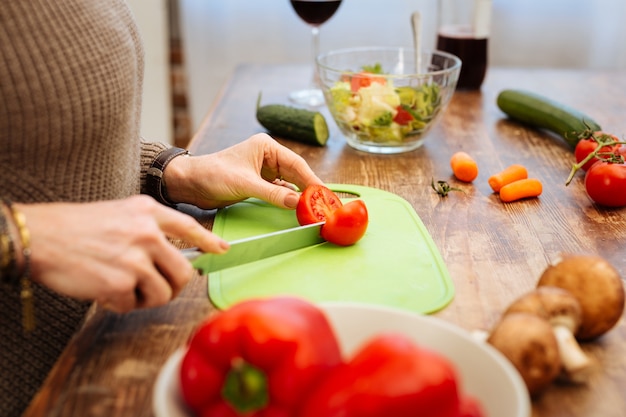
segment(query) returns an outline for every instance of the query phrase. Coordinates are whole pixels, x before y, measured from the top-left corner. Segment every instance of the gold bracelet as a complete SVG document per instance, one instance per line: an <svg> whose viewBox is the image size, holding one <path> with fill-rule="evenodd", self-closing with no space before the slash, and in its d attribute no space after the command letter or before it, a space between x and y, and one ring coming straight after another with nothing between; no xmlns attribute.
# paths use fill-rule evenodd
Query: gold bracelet
<svg viewBox="0 0 626 417"><path fill-rule="evenodd" d="M21 241L22 247L23 262L21 270L21 290L20 294L22 306L22 324L25 332L31 332L35 327L34 301L32 283L30 279L30 260L31 256L30 239L30 233L26 225L26 218L24 214L16 209L14 206L9 203L8 204L12 214L13 220L18 230Z"/></svg>
<svg viewBox="0 0 626 417"><path fill-rule="evenodd" d="M13 239L13 234L10 228L9 219L12 215L7 200L0 198L0 276L2 283L11 284L17 282L18 275L17 270L17 263L15 247Z"/></svg>

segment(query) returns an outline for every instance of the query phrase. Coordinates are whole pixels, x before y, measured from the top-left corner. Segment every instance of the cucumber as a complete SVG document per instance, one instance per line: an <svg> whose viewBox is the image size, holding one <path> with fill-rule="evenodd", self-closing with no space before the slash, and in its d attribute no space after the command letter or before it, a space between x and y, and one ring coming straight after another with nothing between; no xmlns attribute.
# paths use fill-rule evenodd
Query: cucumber
<svg viewBox="0 0 626 417"><path fill-rule="evenodd" d="M273 104L260 106L260 95L257 104L256 117L259 123L271 133L282 138L295 140L301 142L319 146L324 146L329 138L329 131L328 126L324 117L320 112L278 104Z"/></svg>
<svg viewBox="0 0 626 417"><path fill-rule="evenodd" d="M585 132L592 132L601 130L600 125L589 116L577 110L548 98L528 91L510 89L501 91L497 98L497 106L511 118L538 128L550 131L562 137L570 146L575 147Z"/></svg>

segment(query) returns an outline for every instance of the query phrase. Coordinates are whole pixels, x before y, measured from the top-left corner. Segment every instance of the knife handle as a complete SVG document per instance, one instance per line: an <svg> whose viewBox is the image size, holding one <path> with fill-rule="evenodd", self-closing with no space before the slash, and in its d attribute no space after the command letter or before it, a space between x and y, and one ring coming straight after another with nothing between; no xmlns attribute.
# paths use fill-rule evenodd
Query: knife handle
<svg viewBox="0 0 626 417"><path fill-rule="evenodd" d="M197 247L190 247L192 248L188 248L180 249L180 251L187 260L191 261L195 260L198 256L202 255L204 252L200 251Z"/></svg>

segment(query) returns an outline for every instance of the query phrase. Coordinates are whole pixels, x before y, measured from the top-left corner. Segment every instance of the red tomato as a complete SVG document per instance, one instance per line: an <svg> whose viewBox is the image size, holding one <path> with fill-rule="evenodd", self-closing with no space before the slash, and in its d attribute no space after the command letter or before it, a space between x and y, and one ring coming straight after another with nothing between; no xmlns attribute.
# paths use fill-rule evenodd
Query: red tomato
<svg viewBox="0 0 626 417"><path fill-rule="evenodd" d="M396 110L397 110L397 114L396 115L393 119L393 121L401 125L405 125L414 120L412 114L400 106L398 106Z"/></svg>
<svg viewBox="0 0 626 417"><path fill-rule="evenodd" d="M585 179L585 184L586 192L593 201L601 205L611 207L621 207L626 206L626 165L622 163L615 163L600 161L592 166L586 174Z"/></svg>
<svg viewBox="0 0 626 417"><path fill-rule="evenodd" d="M356 200L344 205L339 198L333 191L322 185L314 185L306 188L301 195L296 210L296 214L299 224L303 225L325 221L326 223L321 230L321 236L326 240L335 244L345 246L354 244L364 235L368 224L368 214L365 204L362 200Z"/></svg>
<svg viewBox="0 0 626 417"><path fill-rule="evenodd" d="M591 138L587 138L579 141L575 148L575 158L577 163L579 163L588 156L591 152L595 150L598 145L598 143L595 139ZM611 152L615 152L622 145L619 144L611 146L605 146L601 148L599 152L606 153ZM594 158L589 161L583 165L582 169L587 172L591 166L601 159ZM617 137L611 135L615 141L620 141ZM596 135L603 134L600 132L596 132Z"/></svg>
<svg viewBox="0 0 626 417"><path fill-rule="evenodd" d="M368 224L368 213L365 204L362 200L354 200L333 211L330 215L326 217L326 223L321 230L321 236L326 240L335 244L345 246L352 245L362 238L366 231Z"/></svg>
<svg viewBox="0 0 626 417"><path fill-rule="evenodd" d="M365 72L361 72L352 76L351 81L351 90L354 92L358 91L360 88L369 86L375 82L382 84L386 84L386 80L384 77L376 75L371 73Z"/></svg>
<svg viewBox="0 0 626 417"><path fill-rule="evenodd" d="M301 195L296 208L296 215L300 225L305 225L325 221L328 215L343 205L340 199L336 194L326 187L321 185L314 185L306 188Z"/></svg>

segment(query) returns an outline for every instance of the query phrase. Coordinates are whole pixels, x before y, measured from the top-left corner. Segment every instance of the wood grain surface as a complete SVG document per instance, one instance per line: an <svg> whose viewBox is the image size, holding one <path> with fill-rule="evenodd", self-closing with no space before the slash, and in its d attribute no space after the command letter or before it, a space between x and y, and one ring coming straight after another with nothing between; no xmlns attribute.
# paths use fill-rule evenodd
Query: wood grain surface
<svg viewBox="0 0 626 417"><path fill-rule="evenodd" d="M490 68L481 92L456 92L441 121L418 151L397 155L371 155L348 147L325 109L332 135L326 147L314 147L287 140L277 139L303 156L324 181L371 186L392 192L410 202L430 232L443 257L457 290L453 303L435 315L469 330L490 328L513 299L533 288L542 271L564 253L598 254L608 260L626 278L626 209L607 209L595 206L586 196L581 174L566 188L565 182L574 159L572 151L561 139L545 132L534 130L508 120L494 102L499 91L506 88L521 88L544 94L592 115L606 130L624 138L626 132L626 80L623 74L614 72L549 69ZM121 315L95 310L82 331L71 342L25 416L152 416L152 390L156 376L169 355L184 343L197 323L214 309L208 302L206 277L196 277L179 298L164 307ZM290 90L305 86L311 75L308 67L277 65L241 65L232 75L189 146L194 155L218 151L264 130L254 118L257 95L262 90L264 103L288 103L286 97ZM533 417L621 417L626 415L626 328L622 320L610 333L583 346L601 365L589 384L580 386L555 384L533 402ZM487 177L515 162L527 166L530 176L541 179L545 190L539 198L505 204L489 188ZM479 175L473 184L458 183L451 175L448 158L459 149L471 154L479 163ZM431 180L444 180L464 190L442 198L431 189ZM186 207L182 208L210 227L213 212Z"/></svg>

